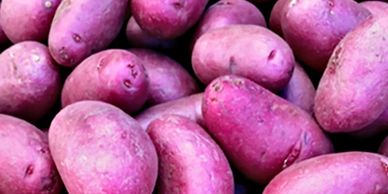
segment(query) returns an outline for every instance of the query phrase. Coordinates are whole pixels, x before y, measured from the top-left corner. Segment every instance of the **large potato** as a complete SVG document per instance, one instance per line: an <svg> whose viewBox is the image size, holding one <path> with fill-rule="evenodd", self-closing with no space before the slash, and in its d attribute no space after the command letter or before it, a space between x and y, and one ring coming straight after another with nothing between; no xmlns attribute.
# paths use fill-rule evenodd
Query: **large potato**
<svg viewBox="0 0 388 194"><path fill-rule="evenodd" d="M96 101L84 101L75 103L64 108L56 115L51 124L49 131L49 146L55 163L68 192L72 194L88 194L107 193L130 194L150 194L153 190L156 180L158 167L156 150L149 137L136 121L119 109L107 103Z"/></svg>
<svg viewBox="0 0 388 194"><path fill-rule="evenodd" d="M249 178L260 183L267 183L278 173L285 168L308 158L331 152L332 148L330 141L328 140L310 115L296 106L279 97L250 80L240 77L232 75L218 77L207 87L205 91L202 109L204 120L209 132L216 140L223 149L225 153L240 172L244 173Z"/></svg>
<svg viewBox="0 0 388 194"><path fill-rule="evenodd" d="M61 186L61 181L53 161L50 154L46 135L41 131L32 125L22 120L6 115L0 114L0 168L0 193L5 194L59 194Z"/></svg>
<svg viewBox="0 0 388 194"><path fill-rule="evenodd" d="M118 34L125 18L125 12L127 9L128 0L99 0L97 4L95 0L63 0L60 4L56 12L50 29L48 43L50 51L54 59L60 64L69 67L73 67L93 53L101 50L108 46Z"/></svg>
<svg viewBox="0 0 388 194"><path fill-rule="evenodd" d="M348 194L364 193L373 194L383 194L388 193L388 180L387 176L388 166L388 158L377 154L362 152L349 152L345 153L339 153L320 156L301 162L286 169L275 177L266 188L263 193L266 194Z"/></svg>
<svg viewBox="0 0 388 194"><path fill-rule="evenodd" d="M213 194L217 193L224 194L234 194L234 188L233 175L227 159L221 149L213 139L197 124L193 121L185 117L174 115L166 115L152 122L147 131L154 143L159 157L158 194Z"/></svg>
<svg viewBox="0 0 388 194"><path fill-rule="evenodd" d="M204 84L208 84L214 79L222 75L235 74L249 78L268 89L275 90L279 90L286 86L291 77L295 62L292 51L285 41L274 33L263 27L252 25L231 25L223 28L216 29L202 35L195 44L192 55L192 62L193 68L197 76Z"/></svg>
<svg viewBox="0 0 388 194"><path fill-rule="evenodd" d="M350 132L359 130L373 123L388 107L388 80L385 73L388 71L388 17L375 17L365 22L347 35L337 46L330 60L317 89L314 111L318 121L324 129L330 132Z"/></svg>

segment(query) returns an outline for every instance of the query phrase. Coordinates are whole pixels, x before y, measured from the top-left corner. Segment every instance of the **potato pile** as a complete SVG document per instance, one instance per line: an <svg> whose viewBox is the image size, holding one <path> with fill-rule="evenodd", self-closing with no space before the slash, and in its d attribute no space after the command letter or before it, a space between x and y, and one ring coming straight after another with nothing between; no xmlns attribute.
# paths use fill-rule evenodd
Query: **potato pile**
<svg viewBox="0 0 388 194"><path fill-rule="evenodd" d="M2 0L0 11L0 194L284 194L388 194L388 3L383 1L326 0L52 0Z"/></svg>

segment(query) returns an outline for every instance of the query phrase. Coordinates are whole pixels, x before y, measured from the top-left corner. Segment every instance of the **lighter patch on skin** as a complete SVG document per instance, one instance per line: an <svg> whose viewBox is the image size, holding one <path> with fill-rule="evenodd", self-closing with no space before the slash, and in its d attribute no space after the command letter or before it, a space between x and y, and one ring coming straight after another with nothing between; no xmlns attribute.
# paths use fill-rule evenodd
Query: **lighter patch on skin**
<svg viewBox="0 0 388 194"><path fill-rule="evenodd" d="M53 5L54 4L50 1L45 1L44 6L47 8L51 8Z"/></svg>
<svg viewBox="0 0 388 194"><path fill-rule="evenodd" d="M40 56L36 54L32 54L32 58L34 62L39 62L40 60Z"/></svg>
<svg viewBox="0 0 388 194"><path fill-rule="evenodd" d="M291 7L293 7L297 4L298 0L292 0L289 5Z"/></svg>

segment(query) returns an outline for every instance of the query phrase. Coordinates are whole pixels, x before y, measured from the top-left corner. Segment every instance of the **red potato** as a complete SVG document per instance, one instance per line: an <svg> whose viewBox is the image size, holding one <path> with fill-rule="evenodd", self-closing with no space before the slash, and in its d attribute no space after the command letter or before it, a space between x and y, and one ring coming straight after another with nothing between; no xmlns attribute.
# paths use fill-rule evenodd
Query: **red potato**
<svg viewBox="0 0 388 194"><path fill-rule="evenodd" d="M184 97L198 92L199 90L197 83L191 75L179 64L170 58L151 50L143 49L129 49L134 54L141 60L144 67L148 76L149 85L149 97L147 101L150 105L158 104Z"/></svg>
<svg viewBox="0 0 388 194"><path fill-rule="evenodd" d="M55 66L55 61L52 59L46 46L40 43L32 41L25 41L14 45L3 51L0 55L0 113L10 114L30 121L36 121L43 117L53 106L60 92L62 82L60 77L59 68Z"/></svg>
<svg viewBox="0 0 388 194"><path fill-rule="evenodd" d="M216 193L229 194L234 194L234 188L233 175L227 159L221 149L213 139L197 124L193 121L185 117L174 115L166 115L152 122L147 130L156 148L159 158L158 193L161 194L212 194Z"/></svg>
<svg viewBox="0 0 388 194"><path fill-rule="evenodd" d="M105 48L111 43L118 34L124 21L125 15L127 8L128 0L99 0L97 4L94 0L63 0L60 4L55 14L49 34L48 43L51 54L56 61L60 64L67 67L73 67L92 54Z"/></svg>
<svg viewBox="0 0 388 194"><path fill-rule="evenodd" d="M286 4L286 8L283 8L284 14L281 18L281 23L282 31L286 41L288 42L297 57L307 65L319 72L323 72L325 69L328 61L335 47L346 34L368 18L372 14L366 9L353 0L289 0Z"/></svg>
<svg viewBox="0 0 388 194"><path fill-rule="evenodd" d="M53 161L51 158L46 135L37 128L23 120L6 115L0 114L0 163L0 193L5 194L59 194L61 187L61 181Z"/></svg>
<svg viewBox="0 0 388 194"><path fill-rule="evenodd" d="M304 193L315 194L363 193L374 194L379 194L388 193L388 180L387 176L388 166L388 158L377 154L362 152L345 152L325 155L306 160L294 165L278 174L267 186L263 193L266 194L300 194Z"/></svg>
<svg viewBox="0 0 388 194"><path fill-rule="evenodd" d="M252 25L231 25L229 26L213 30L206 33L199 38L195 44L192 55L192 62L193 68L198 78L206 85L216 78L223 75L233 74L243 76L249 78L268 89L273 90L279 90L286 86L291 77L295 62L292 51L285 41L275 34L267 29L263 27Z"/></svg>
<svg viewBox="0 0 388 194"><path fill-rule="evenodd" d="M156 37L163 39L173 39L178 37L182 35L198 21L201 15L205 9L208 0L138 0L131 0L131 8L133 16L143 30Z"/></svg>
<svg viewBox="0 0 388 194"><path fill-rule="evenodd" d="M158 167L157 153L149 137L136 121L118 108L106 103L98 101L84 101L75 103L64 108L56 115L51 124L49 131L49 146L56 166L68 192L74 194L82 193L89 194L99 193L148 194L152 192L156 182Z"/></svg>
<svg viewBox="0 0 388 194"><path fill-rule="evenodd" d="M7 36L5 34L3 30L3 28L1 24L1 1L0 4L0 45L4 45L5 44L9 42L7 41L9 41Z"/></svg>
<svg viewBox="0 0 388 194"><path fill-rule="evenodd" d="M373 123L388 107L388 81L384 72L388 71L388 47L386 46L388 42L388 17L375 17L365 22L349 33L345 37L337 46L320 81L316 94L314 112L317 120L324 129L329 132L352 132L357 131Z"/></svg>
<svg viewBox="0 0 388 194"><path fill-rule="evenodd" d="M135 117L135 118L142 127L143 129L147 129L147 128L152 121L164 115L170 114L174 114L183 116L191 119L202 126L204 126L204 123L202 115L201 108L203 93L198 93L200 94L196 94L175 100L160 104L156 105L145 110Z"/></svg>
<svg viewBox="0 0 388 194"><path fill-rule="evenodd" d="M272 8L269 20L269 25L270 29L276 33L281 36L283 36L282 28L281 27L282 17L285 13L285 10L289 4L289 0L277 0L273 8Z"/></svg>
<svg viewBox="0 0 388 194"><path fill-rule="evenodd" d="M203 115L208 131L215 139L223 149L225 153L236 167L241 172L251 179L262 184L269 182L274 176L285 168L306 159L331 152L332 152L332 145L310 115L296 106L279 97L257 84L245 78L232 75L218 77L206 88L202 108Z"/></svg>
<svg viewBox="0 0 388 194"><path fill-rule="evenodd" d="M144 104L148 96L148 80L144 68L140 59L135 55L129 51L118 49L111 49L107 50L104 50L89 57L76 67L66 80L64 86L62 93L62 106L64 107L75 102L85 100L100 100L114 105L129 113L137 112Z"/></svg>
<svg viewBox="0 0 388 194"><path fill-rule="evenodd" d="M384 16L388 15L388 4L387 2L377 1L364 1L366 2L361 2L360 5L361 5L370 11L374 17L378 16Z"/></svg>
<svg viewBox="0 0 388 194"><path fill-rule="evenodd" d="M10 40L14 43L31 40L42 42L47 40L50 27L52 21L56 10L62 0L43 0L45 1L37 0L22 1L8 0L3 0L1 4L2 4L1 13L1 21L2 27L5 33Z"/></svg>
<svg viewBox="0 0 388 194"><path fill-rule="evenodd" d="M384 154L382 155L388 156L388 137L386 137L384 141L382 143L379 149L379 153Z"/></svg>

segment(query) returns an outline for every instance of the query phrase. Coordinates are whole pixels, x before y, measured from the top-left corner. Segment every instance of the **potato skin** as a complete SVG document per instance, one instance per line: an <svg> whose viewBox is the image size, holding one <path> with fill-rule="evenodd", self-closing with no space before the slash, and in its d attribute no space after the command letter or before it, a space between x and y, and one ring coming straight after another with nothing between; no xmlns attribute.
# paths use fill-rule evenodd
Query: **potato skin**
<svg viewBox="0 0 388 194"><path fill-rule="evenodd" d="M135 118L142 127L142 128L146 130L150 123L154 120L164 115L170 114L174 114L183 116L191 119L202 126L204 126L204 123L202 115L201 107L203 94L199 93L200 94L195 94L175 100L160 104L156 105L145 110L136 116Z"/></svg>
<svg viewBox="0 0 388 194"><path fill-rule="evenodd" d="M206 88L202 108L203 116L209 133L214 137L230 160L237 168L241 172L251 179L259 183L267 183L278 173L283 169L300 161L319 155L328 153L332 151L332 146L312 117L303 110L270 92L259 85L245 78L232 75L218 77Z"/></svg>
<svg viewBox="0 0 388 194"><path fill-rule="evenodd" d="M288 3L289 0L277 0L273 7L271 11L269 22L269 26L271 30L278 34L278 35L283 36L282 28L281 27L282 17L285 13L286 6L290 5Z"/></svg>
<svg viewBox="0 0 388 194"><path fill-rule="evenodd" d="M82 193L89 194L100 193L147 194L151 193L155 185L158 167L156 151L149 136L141 128L135 120L113 105L98 101L84 101L75 103L64 108L56 115L51 124L49 131L49 145L55 163L66 187L69 193Z"/></svg>
<svg viewBox="0 0 388 194"><path fill-rule="evenodd" d="M179 64L177 62L170 58L157 52L147 49L130 49L129 51L136 55L141 61L143 65L148 76L149 85L149 97L146 104L153 105L163 103L169 101L178 99L199 92L199 89L197 84L193 77Z"/></svg>
<svg viewBox="0 0 388 194"><path fill-rule="evenodd" d="M5 33L10 40L14 43L31 40L42 42L47 40L50 27L52 21L56 10L62 0L46 0L42 1L38 0L28 1L24 1L4 0L0 3L2 4L1 13L1 21L2 27Z"/></svg>
<svg viewBox="0 0 388 194"><path fill-rule="evenodd" d="M211 137L197 124L188 118L175 115L166 115L152 122L147 130L156 148L159 158L158 194L212 194L216 193L229 194L234 194L234 188L233 175L227 159L221 149Z"/></svg>
<svg viewBox="0 0 388 194"><path fill-rule="evenodd" d="M24 41L11 46L0 54L0 113L3 113L11 115L31 121L36 121L46 114L54 104L61 88L61 80L59 70L54 61L51 57L46 46L40 43L32 41Z"/></svg>
<svg viewBox="0 0 388 194"><path fill-rule="evenodd" d="M199 19L204 10L208 0L162 0L131 0L131 8L133 16L140 26L144 30L156 37L164 39L174 39L183 34L196 23Z"/></svg>
<svg viewBox="0 0 388 194"><path fill-rule="evenodd" d="M64 107L72 103L83 100L100 100L115 105L128 113L132 113L139 110L144 104L147 99L148 93L148 81L142 62L134 54L122 49L108 49L95 54L89 57L76 67L66 80L64 86L62 93L62 106Z"/></svg>
<svg viewBox="0 0 388 194"><path fill-rule="evenodd" d="M63 0L60 4L56 12L50 29L48 43L51 54L56 61L60 64L67 67L73 67L93 53L101 50L108 46L118 34L124 20L128 2L128 0L101 0L97 3L93 0Z"/></svg>
<svg viewBox="0 0 388 194"><path fill-rule="evenodd" d="M386 46L388 42L388 17L376 17L368 20L346 35L344 39L338 44L331 58L318 86L315 101L314 113L318 121L325 131L334 132L353 132L362 129L375 121L388 107L388 81L384 73L388 70L387 62L388 60L388 47Z"/></svg>
<svg viewBox="0 0 388 194"><path fill-rule="evenodd" d="M11 116L0 114L0 160L1 164L0 169L0 193L13 194L59 194L61 187L61 181L53 161L50 155L46 134L41 131L32 125L23 120Z"/></svg>
<svg viewBox="0 0 388 194"><path fill-rule="evenodd" d="M267 186L263 193L266 194L299 194L303 193L316 194L361 193L379 194L388 193L388 180L387 176L388 158L378 154L363 152L347 152L343 153L337 153L320 156L306 160L294 165L278 174Z"/></svg>
<svg viewBox="0 0 388 194"><path fill-rule="evenodd" d="M379 153L381 153L383 155L388 156L388 136L387 136L382 143L379 149Z"/></svg>
<svg viewBox="0 0 388 194"><path fill-rule="evenodd" d="M384 16L388 15L388 4L387 2L377 1L364 1L366 2L361 2L360 5L361 5L367 9L372 13L373 17L377 17Z"/></svg>
<svg viewBox="0 0 388 194"><path fill-rule="evenodd" d="M292 0L288 0L284 9L285 15L281 19L281 23L282 31L286 41L289 43L295 54L300 60L314 69L319 72L323 72L334 49L341 39L349 32L362 22L366 20L372 14L366 9L353 0L300 0L296 1Z"/></svg>
<svg viewBox="0 0 388 194"><path fill-rule="evenodd" d="M0 4L0 44L1 46L4 45L9 42L9 40L7 36L5 34L2 27L1 20L1 1Z"/></svg>
<svg viewBox="0 0 388 194"><path fill-rule="evenodd" d="M251 79L257 83L271 90L279 90L286 86L291 77L295 61L291 50L287 43L274 33L263 27L252 25L232 25L222 28L216 29L202 35L195 44L192 56L192 62L193 68L198 78L206 85L219 76L230 74L240 75ZM247 52L240 52L244 50Z"/></svg>

